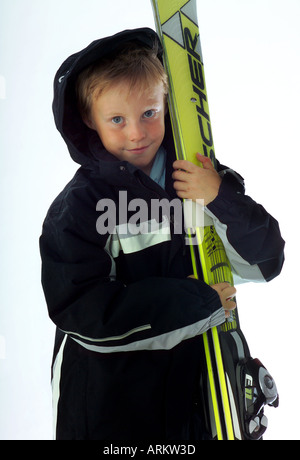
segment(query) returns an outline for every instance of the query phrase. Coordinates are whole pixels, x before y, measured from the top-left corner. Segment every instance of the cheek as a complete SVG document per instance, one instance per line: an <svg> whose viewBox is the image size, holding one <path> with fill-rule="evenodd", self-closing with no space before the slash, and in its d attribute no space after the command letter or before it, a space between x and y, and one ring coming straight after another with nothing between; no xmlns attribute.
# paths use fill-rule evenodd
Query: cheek
<svg viewBox="0 0 300 460"><path fill-rule="evenodd" d="M120 134L115 131L116 130L104 129L101 129L97 130L99 136L105 148L111 147L110 148L119 143L121 139L120 138Z"/></svg>
<svg viewBox="0 0 300 460"><path fill-rule="evenodd" d="M152 137L157 138L157 140L162 140L164 136L165 132L165 127L164 120L158 120L157 123L153 124L151 127L151 133Z"/></svg>

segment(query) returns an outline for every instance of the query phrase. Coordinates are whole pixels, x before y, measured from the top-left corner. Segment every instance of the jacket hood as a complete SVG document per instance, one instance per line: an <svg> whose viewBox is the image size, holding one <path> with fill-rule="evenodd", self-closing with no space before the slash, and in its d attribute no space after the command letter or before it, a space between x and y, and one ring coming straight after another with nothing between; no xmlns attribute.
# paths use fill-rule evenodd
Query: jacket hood
<svg viewBox="0 0 300 460"><path fill-rule="evenodd" d="M113 52L123 44L129 41L139 43L143 46L148 46L152 48L154 43L158 43L158 55L162 60L162 51L157 34L152 29L146 28L138 28L140 29L125 30L114 35L94 41L84 49L72 55L63 62L56 74L54 81L54 91L53 110L56 127L61 134L67 145L71 156L74 161L82 165L86 165L98 156L103 147L98 135L95 131L87 127L81 117L77 105L75 90L76 79L80 72L90 65Z"/></svg>

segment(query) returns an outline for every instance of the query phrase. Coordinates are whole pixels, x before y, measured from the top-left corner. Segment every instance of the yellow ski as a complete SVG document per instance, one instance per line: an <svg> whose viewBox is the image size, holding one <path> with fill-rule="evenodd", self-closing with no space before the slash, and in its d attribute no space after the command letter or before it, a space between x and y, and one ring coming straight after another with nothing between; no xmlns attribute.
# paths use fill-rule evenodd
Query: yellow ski
<svg viewBox="0 0 300 460"><path fill-rule="evenodd" d="M201 378L200 384L203 395L203 403L205 422L212 439L227 440L260 440L267 427L267 419L264 413L264 405L278 406L279 399L275 382L260 361L252 358L246 341L240 328L237 309L231 313L231 317L220 326L213 328L203 335L203 346L206 362L206 371ZM169 100L169 107L177 158L188 160L196 164L196 153L198 152L210 158L214 166L217 167L215 156L211 124L207 98L203 62L198 25L196 0L151 0L155 17L157 31L163 47L164 64L168 74L170 87ZM188 208L192 204L188 199L184 203L184 215L188 222L187 232L195 278L202 273L204 281L210 285L226 281L233 284L231 269L223 244L214 227L212 220L199 223L197 219L197 204L193 205L192 220Z"/></svg>
<svg viewBox="0 0 300 460"><path fill-rule="evenodd" d="M202 56L197 19L196 0L152 0L156 23L156 27L162 43L164 52L164 62L169 78L170 89L169 106L176 150L177 158L196 162L195 156L197 152L209 157L216 167L216 163L206 90ZM213 415L211 426L212 436L221 439L234 439L233 424L218 332L216 327L203 335ZM202 270L204 280L208 285L226 281L232 284L233 280L229 262L222 242L211 222L209 225L193 228L189 232L191 255L196 278ZM236 327L236 314L230 320L230 328Z"/></svg>

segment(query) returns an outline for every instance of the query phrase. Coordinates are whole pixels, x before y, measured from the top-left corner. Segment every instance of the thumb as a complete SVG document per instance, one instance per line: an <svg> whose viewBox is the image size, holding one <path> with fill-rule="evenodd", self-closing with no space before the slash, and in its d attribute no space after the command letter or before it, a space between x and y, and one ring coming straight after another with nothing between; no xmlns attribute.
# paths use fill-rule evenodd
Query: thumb
<svg viewBox="0 0 300 460"><path fill-rule="evenodd" d="M196 155L197 159L202 165L203 168L205 169L209 169L214 170L213 163L212 165L211 159L203 155L198 152Z"/></svg>

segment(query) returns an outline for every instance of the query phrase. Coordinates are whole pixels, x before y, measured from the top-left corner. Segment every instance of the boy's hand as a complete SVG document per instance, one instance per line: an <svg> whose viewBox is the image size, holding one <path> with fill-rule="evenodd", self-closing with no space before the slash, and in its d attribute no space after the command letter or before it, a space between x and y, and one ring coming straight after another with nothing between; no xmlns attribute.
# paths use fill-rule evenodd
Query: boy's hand
<svg viewBox="0 0 300 460"><path fill-rule="evenodd" d="M236 288L228 283L226 282L222 282L224 283L220 283L213 285L211 285L211 289L212 288L218 292L222 305L225 310L225 316L227 319L230 315L230 311L236 308L236 303L233 299L236 293ZM187 277L190 278L196 279L194 275L191 275Z"/></svg>
<svg viewBox="0 0 300 460"><path fill-rule="evenodd" d="M227 319L230 315L230 310L232 310L236 308L236 303L233 299L236 293L236 291L235 287L226 282L222 282L224 283L220 283L213 285L211 285L212 288L218 292L222 305L225 310L225 316Z"/></svg>
<svg viewBox="0 0 300 460"><path fill-rule="evenodd" d="M220 177L214 168L210 159L198 153L197 156L198 161L202 163L203 168L192 163L186 160L176 160L173 164L174 171L172 175L174 181L174 187L178 196L183 199L190 199L194 201L198 199L203 199L205 206L215 199L218 194L221 181Z"/></svg>

